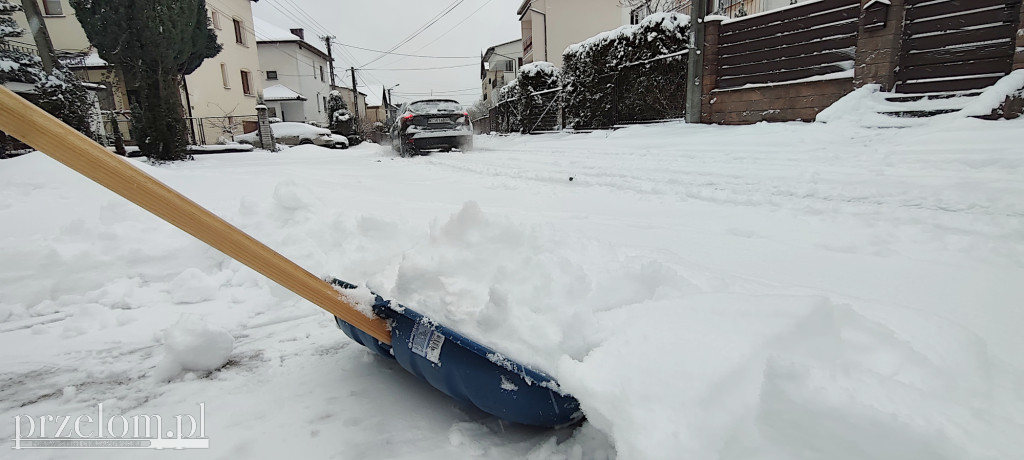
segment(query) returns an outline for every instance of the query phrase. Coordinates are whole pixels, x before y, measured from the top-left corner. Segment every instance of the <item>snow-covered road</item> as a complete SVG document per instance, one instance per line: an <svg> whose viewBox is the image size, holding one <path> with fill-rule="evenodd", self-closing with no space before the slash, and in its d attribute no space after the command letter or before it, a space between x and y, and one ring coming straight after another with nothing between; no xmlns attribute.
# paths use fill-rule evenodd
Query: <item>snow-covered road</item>
<svg viewBox="0 0 1024 460"><path fill-rule="evenodd" d="M0 433L12 439L15 415L87 414L101 402L108 413L179 415L204 402L211 449L180 454L200 457L421 458L966 459L1007 459L1024 451L1024 245L1024 121L956 120L903 130L875 130L836 125L790 123L732 127L665 124L594 133L476 138L477 151L404 159L371 144L337 152L306 146L277 153L207 155L187 164L143 168L307 268L368 286L517 359L547 371L580 400L589 420L582 425L554 431L512 426L454 402L341 335L327 314L38 153L0 163ZM184 317L228 330L236 341L227 366L212 372L167 373L164 332ZM138 451L19 451L14 456L33 458L138 455Z"/></svg>

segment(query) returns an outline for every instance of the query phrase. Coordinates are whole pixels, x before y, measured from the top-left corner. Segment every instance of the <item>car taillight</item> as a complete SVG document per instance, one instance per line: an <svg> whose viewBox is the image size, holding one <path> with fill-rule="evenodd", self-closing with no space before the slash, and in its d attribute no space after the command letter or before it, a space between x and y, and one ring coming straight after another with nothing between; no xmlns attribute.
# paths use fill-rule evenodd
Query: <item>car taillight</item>
<svg viewBox="0 0 1024 460"><path fill-rule="evenodd" d="M402 117L401 122L402 126L404 126L409 123L410 123L412 119L415 116L412 114L407 114Z"/></svg>

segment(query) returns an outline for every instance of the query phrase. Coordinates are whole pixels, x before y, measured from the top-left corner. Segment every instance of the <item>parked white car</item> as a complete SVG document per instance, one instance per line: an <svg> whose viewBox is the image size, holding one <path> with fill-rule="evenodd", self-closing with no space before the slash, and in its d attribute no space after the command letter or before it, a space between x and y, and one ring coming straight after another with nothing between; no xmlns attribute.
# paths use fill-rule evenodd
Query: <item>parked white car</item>
<svg viewBox="0 0 1024 460"><path fill-rule="evenodd" d="M345 136L338 134L331 134L335 142L332 148L347 149L349 146L349 140Z"/></svg>
<svg viewBox="0 0 1024 460"><path fill-rule="evenodd" d="M331 132L327 129L318 127L303 123L293 122L271 123L271 129L277 143L287 145L302 145L311 144L329 148L334 146L335 140ZM236 142L254 145L258 145L258 131L236 136L235 137Z"/></svg>

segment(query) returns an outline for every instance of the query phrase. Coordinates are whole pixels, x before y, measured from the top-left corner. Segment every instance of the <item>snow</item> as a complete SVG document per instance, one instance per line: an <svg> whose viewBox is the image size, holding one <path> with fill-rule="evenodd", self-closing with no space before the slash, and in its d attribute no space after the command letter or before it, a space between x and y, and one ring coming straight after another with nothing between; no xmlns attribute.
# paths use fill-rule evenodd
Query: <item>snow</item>
<svg viewBox="0 0 1024 460"><path fill-rule="evenodd" d="M519 75L524 75L530 77L534 77L539 74L543 74L549 76L558 74L558 70L552 63L543 61L539 61L526 64L521 67L519 71Z"/></svg>
<svg viewBox="0 0 1024 460"><path fill-rule="evenodd" d="M211 450L183 453L202 457L700 459L1009 459L1024 450L1024 337L1018 331L1024 320L1024 163L1018 143L1024 120L993 121L960 118L892 131L831 122L714 126L673 123L580 134L477 136L475 150L404 159L385 147L364 143L341 153L303 145L280 154L211 155L168 166L137 165L319 276L333 275L408 305L510 357L548 372L580 400L588 421L557 431L512 426L450 399L340 333L325 312L36 152L0 163L0 311L0 416L86 413L100 401L112 412L178 414L205 401ZM134 458L136 451L24 451L23 457ZM166 360L204 370L169 372ZM14 429L6 423L0 433L10 439Z"/></svg>
<svg viewBox="0 0 1024 460"><path fill-rule="evenodd" d="M1009 97L1024 97L1024 69L1019 69L1012 72L998 81L979 96L973 100L973 102L962 110L961 114L965 116L990 116L994 108L998 107Z"/></svg>
<svg viewBox="0 0 1024 460"><path fill-rule="evenodd" d="M625 25L618 28L600 33L579 43L569 45L563 53L580 53L582 48L598 46L603 43L633 36L637 30L648 27L652 24L659 24L667 33L681 34L683 29L689 25L690 20L689 16L677 13L658 12L647 16L635 25Z"/></svg>
<svg viewBox="0 0 1024 460"><path fill-rule="evenodd" d="M731 91L755 88L771 87L794 84L841 79L847 79L855 77L853 68L846 70L808 77L781 82L759 83L749 83L738 87L718 89L712 91L717 92ZM843 61L827 65L830 66L852 66L854 61Z"/></svg>
<svg viewBox="0 0 1024 460"><path fill-rule="evenodd" d="M306 97L282 84L277 84L263 89L263 96L265 101L278 101L307 100Z"/></svg>
<svg viewBox="0 0 1024 460"><path fill-rule="evenodd" d="M842 123L866 126L901 127L924 124L939 125L966 117L988 116L1004 102L1007 97L1024 95L1024 70L1017 70L1005 76L976 96L969 96L969 92L960 92L965 96L959 97L909 102L890 102L885 98L902 95L894 93L882 92L879 85L866 85L852 92L818 114L816 121L831 123ZM929 118L898 118L889 116L882 113L912 110L926 111L939 109L952 110L951 113L940 114Z"/></svg>
<svg viewBox="0 0 1024 460"><path fill-rule="evenodd" d="M166 354L165 362L161 365L191 371L212 371L220 368L228 362L234 345L234 339L230 333L222 328L205 322L193 316L185 316L164 332L164 346Z"/></svg>

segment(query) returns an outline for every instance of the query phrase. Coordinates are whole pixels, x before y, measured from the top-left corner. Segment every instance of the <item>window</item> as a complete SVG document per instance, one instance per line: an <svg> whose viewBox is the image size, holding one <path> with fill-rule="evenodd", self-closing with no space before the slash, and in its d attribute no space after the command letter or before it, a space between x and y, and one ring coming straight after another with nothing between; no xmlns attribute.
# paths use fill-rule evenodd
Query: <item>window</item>
<svg viewBox="0 0 1024 460"><path fill-rule="evenodd" d="M327 99L327 97L323 97L323 106L326 112L328 110Z"/></svg>
<svg viewBox="0 0 1024 460"><path fill-rule="evenodd" d="M221 63L220 65L222 77L223 87L227 89L230 89L230 84L226 65L225 63Z"/></svg>
<svg viewBox="0 0 1024 460"><path fill-rule="evenodd" d="M105 84L101 82L93 82L97 84L104 85L104 89L100 90L96 92L99 104L100 104L100 109L104 111L111 111L116 109L113 91L109 86L109 84Z"/></svg>
<svg viewBox="0 0 1024 460"><path fill-rule="evenodd" d="M277 71L267 71L266 74L266 79L269 80L277 80L278 76Z"/></svg>
<svg viewBox="0 0 1024 460"><path fill-rule="evenodd" d="M315 100L317 100L317 110L319 114L322 110L321 109L321 102L319 98L319 97ZM318 94L319 96L319 93Z"/></svg>
<svg viewBox="0 0 1024 460"><path fill-rule="evenodd" d="M253 95L251 81L250 73L245 70L240 70L241 77L243 94L248 95Z"/></svg>
<svg viewBox="0 0 1024 460"><path fill-rule="evenodd" d="M56 16L63 15L61 0L44 0L44 11L45 15L49 15Z"/></svg>
<svg viewBox="0 0 1024 460"><path fill-rule="evenodd" d="M320 79L321 81L325 81L324 67L322 66L319 67L320 75Z"/></svg>
<svg viewBox="0 0 1024 460"><path fill-rule="evenodd" d="M212 24L215 28L219 30L222 28L220 22L220 16L216 10L211 10L211 20Z"/></svg>
<svg viewBox="0 0 1024 460"><path fill-rule="evenodd" d="M238 19L233 19L234 28L236 43L243 45L246 45L245 40L245 36L243 28L243 23Z"/></svg>
<svg viewBox="0 0 1024 460"><path fill-rule="evenodd" d="M272 118L276 118L277 116L277 108L275 107L268 107L268 117Z"/></svg>

